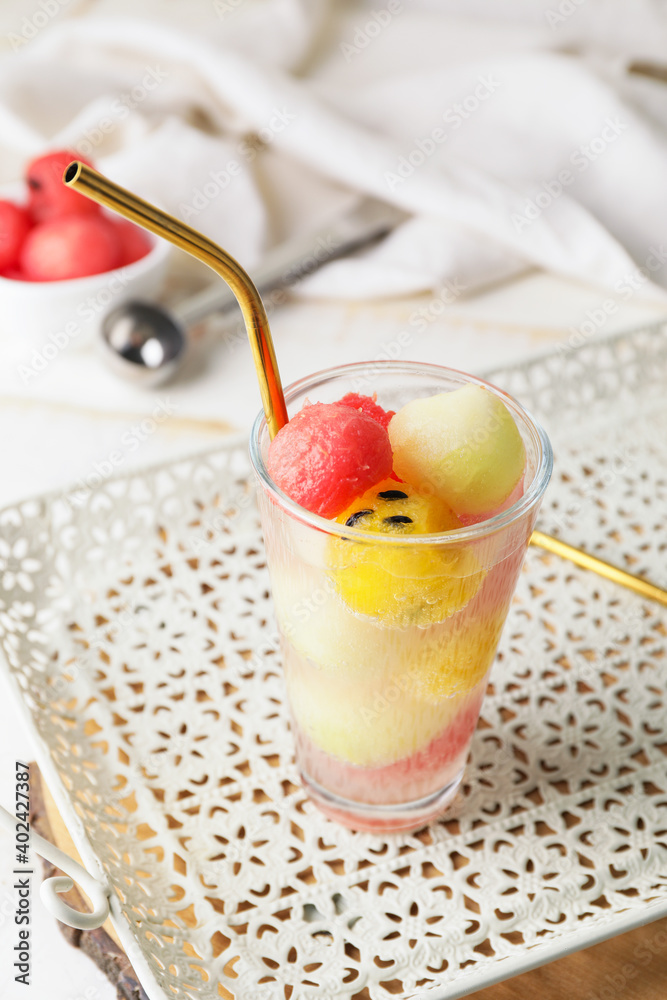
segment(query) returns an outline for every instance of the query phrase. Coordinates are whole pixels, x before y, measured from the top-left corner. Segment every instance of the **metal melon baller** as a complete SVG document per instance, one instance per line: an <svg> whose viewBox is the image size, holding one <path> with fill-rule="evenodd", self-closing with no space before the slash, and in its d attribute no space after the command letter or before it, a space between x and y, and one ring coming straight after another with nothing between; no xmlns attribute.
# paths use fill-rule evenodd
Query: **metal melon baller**
<svg viewBox="0 0 667 1000"><path fill-rule="evenodd" d="M105 316L101 329L102 342L108 362L118 374L146 386L154 386L170 379L183 362L188 341L187 329L213 313L226 313L237 306L236 296L226 284L217 282L170 311L155 303L140 301L125 302ZM260 294L264 295L276 289L291 286L329 261L345 255L387 235L406 215L393 207L372 199L365 199L320 231L288 240L269 253L255 274L255 283Z"/></svg>

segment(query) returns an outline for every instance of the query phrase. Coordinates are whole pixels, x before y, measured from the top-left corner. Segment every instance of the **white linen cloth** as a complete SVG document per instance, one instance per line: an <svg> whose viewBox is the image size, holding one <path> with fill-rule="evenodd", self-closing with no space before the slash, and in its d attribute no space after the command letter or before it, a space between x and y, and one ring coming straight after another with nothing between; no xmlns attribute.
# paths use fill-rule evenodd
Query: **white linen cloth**
<svg viewBox="0 0 667 1000"><path fill-rule="evenodd" d="M272 243L329 217L360 193L398 204L412 216L385 243L352 260L335 261L300 285L298 294L352 299L406 294L447 287L453 296L534 266L627 296L667 302L667 271L667 140L667 84L627 73L630 61L659 59L667 40L667 11L661 2L610 0L558 0L513 4L511 16L497 14L495 2L378 0L377 4L337 4L332 0L193 0L169 3L100 0L85 5L85 17L56 0L50 20L17 17L7 34L12 50L0 59L0 179L15 179L26 160L49 148L69 146L92 158L103 172L208 233L251 268Z"/></svg>

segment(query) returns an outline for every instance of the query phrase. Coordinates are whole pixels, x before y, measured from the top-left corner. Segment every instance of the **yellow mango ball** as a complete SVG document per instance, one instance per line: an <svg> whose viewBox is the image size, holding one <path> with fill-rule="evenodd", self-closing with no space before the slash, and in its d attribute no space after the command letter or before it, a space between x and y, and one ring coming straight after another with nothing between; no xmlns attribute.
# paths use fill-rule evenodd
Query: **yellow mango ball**
<svg viewBox="0 0 667 1000"><path fill-rule="evenodd" d="M391 544L391 539L401 540L411 536L447 532L462 526L460 521L446 503L437 497L420 492L408 484L388 479L367 492L338 517L338 522L383 536L376 544L351 538L335 538L331 543L329 561L335 586L346 604L359 613L373 617L383 624L398 627L425 625L444 620L466 605L477 592L485 575L469 546L462 544L443 546L422 542L413 544Z"/></svg>

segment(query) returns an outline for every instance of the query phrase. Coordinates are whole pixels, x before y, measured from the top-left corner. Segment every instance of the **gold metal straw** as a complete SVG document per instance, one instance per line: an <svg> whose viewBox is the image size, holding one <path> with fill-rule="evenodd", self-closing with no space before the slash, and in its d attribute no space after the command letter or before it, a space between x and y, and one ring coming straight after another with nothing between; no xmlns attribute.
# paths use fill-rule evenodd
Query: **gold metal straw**
<svg viewBox="0 0 667 1000"><path fill-rule="evenodd" d="M616 567L575 547L539 531L534 531L530 539L530 543L558 556L564 558L585 569L590 570L605 578L628 588L641 596L658 602L667 608L667 591L641 578Z"/></svg>
<svg viewBox="0 0 667 1000"><path fill-rule="evenodd" d="M260 295L247 273L230 255L200 233L112 182L96 171L78 161L73 161L64 172L63 183L163 238L201 260L215 271L229 284L240 305L248 334L259 381L262 401L271 439L288 420L278 367L267 317ZM530 542L581 567L622 585L643 596L667 606L667 591L542 532L533 531Z"/></svg>
<svg viewBox="0 0 667 1000"><path fill-rule="evenodd" d="M260 296L250 277L234 258L200 233L109 180L90 167L78 161L73 161L66 169L63 178L65 184L166 240L204 262L221 276L231 288L240 305L251 346L260 386L261 399L271 439L288 420L278 367L266 312Z"/></svg>

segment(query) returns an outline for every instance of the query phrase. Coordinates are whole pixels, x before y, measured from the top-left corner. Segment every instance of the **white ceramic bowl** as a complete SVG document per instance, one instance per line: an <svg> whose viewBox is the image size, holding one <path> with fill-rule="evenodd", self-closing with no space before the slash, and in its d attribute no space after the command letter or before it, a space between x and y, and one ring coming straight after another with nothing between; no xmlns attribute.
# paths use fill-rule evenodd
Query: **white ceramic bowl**
<svg viewBox="0 0 667 1000"><path fill-rule="evenodd" d="M106 272L81 278L48 282L31 282L0 277L0 334L3 344L12 356L34 357L34 362L39 365L38 354L48 361L63 349L75 349L95 341L103 318L109 311L128 299L154 299L164 282L170 248L167 242L147 234L153 245L148 254L132 264ZM19 183L0 188L0 196L24 204L27 199L25 186Z"/></svg>

